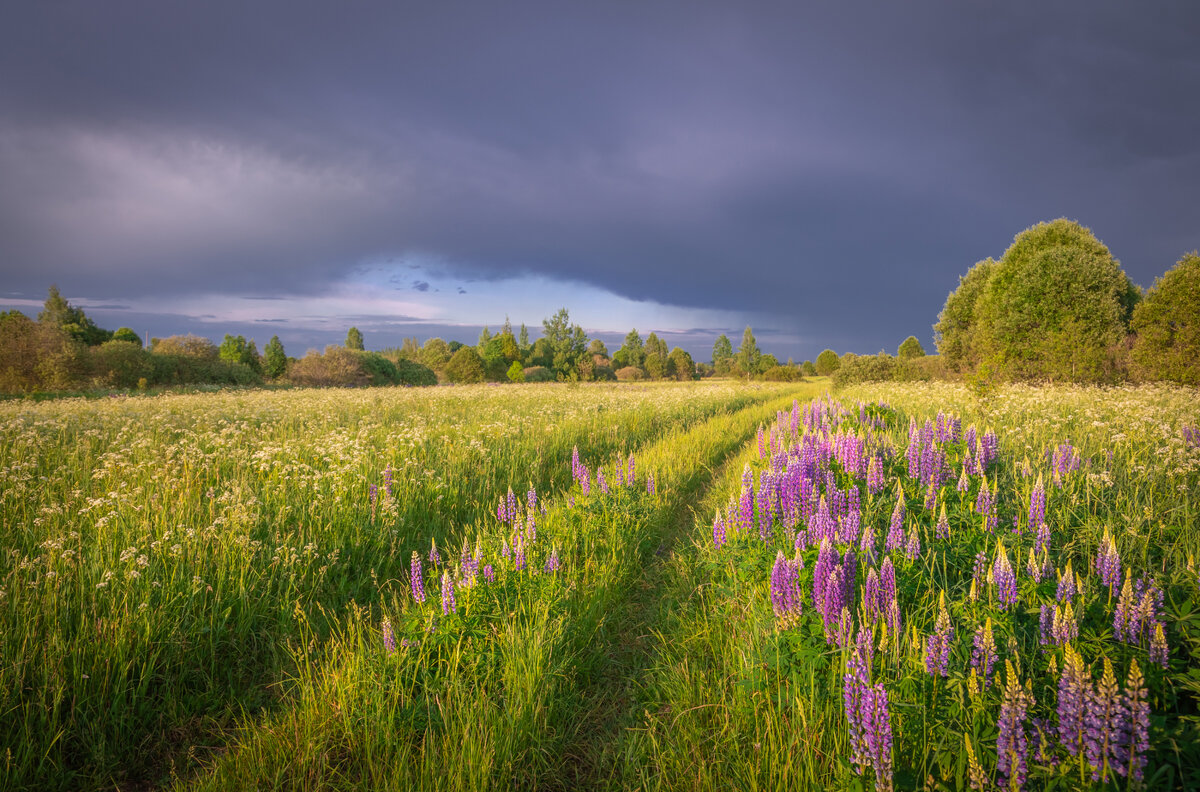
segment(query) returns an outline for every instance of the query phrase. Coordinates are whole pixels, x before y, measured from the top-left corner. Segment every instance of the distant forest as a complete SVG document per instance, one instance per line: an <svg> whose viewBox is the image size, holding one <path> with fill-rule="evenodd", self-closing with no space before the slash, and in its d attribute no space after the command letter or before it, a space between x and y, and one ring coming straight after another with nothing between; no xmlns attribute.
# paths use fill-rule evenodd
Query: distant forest
<svg viewBox="0 0 1200 792"><path fill-rule="evenodd" d="M0 392L11 394L196 385L250 386L271 383L313 386L425 385L488 382L687 380L716 376L793 382L807 376L831 376L835 386L864 381L962 378L982 389L1003 381L1061 381L1106 384L1134 381L1164 381L1200 386L1200 254L1188 253L1145 292L1131 282L1109 250L1086 227L1062 218L1023 230L1000 259L985 258L961 276L934 325L937 354L928 356L915 335L903 340L896 352L862 356L825 349L814 362L783 361L760 350L751 328L747 327L736 350L726 334L715 338L711 360L698 362L679 346L672 349L652 331L644 340L635 328L612 353L600 339L590 339L564 308L542 322L541 336L532 342L525 324L515 331L507 320L496 334L485 326L475 346L447 340L406 338L401 346L368 352L362 332L350 327L345 342L293 359L275 335L260 352L253 340L226 334L221 344L192 335L152 339L148 350L132 329L103 330L52 286L36 321L18 311L0 312Z"/></svg>

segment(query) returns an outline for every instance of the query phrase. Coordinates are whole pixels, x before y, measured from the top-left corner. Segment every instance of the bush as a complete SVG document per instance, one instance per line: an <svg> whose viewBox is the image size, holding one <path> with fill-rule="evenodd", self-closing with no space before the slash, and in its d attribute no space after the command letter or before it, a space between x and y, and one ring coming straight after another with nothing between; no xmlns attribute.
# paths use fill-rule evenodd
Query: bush
<svg viewBox="0 0 1200 792"><path fill-rule="evenodd" d="M397 384L412 386L433 386L438 384L437 374L430 368L412 360L401 359L395 362Z"/></svg>
<svg viewBox="0 0 1200 792"><path fill-rule="evenodd" d="M89 348L90 368L93 379L98 385L117 388L135 388L139 380L146 379L153 374L154 369L150 359L150 354L143 349L141 344L123 340L110 340L98 346Z"/></svg>
<svg viewBox="0 0 1200 792"><path fill-rule="evenodd" d="M987 284L996 265L995 261L990 257L975 264L964 276L960 276L958 287L949 295L934 327L935 343L939 353L945 360L945 366L957 371L971 370L980 363L980 356L975 337L977 326L975 308L979 298Z"/></svg>
<svg viewBox="0 0 1200 792"><path fill-rule="evenodd" d="M551 382L555 380L555 376L551 370L543 366L533 366L523 369L524 381L529 382Z"/></svg>
<svg viewBox="0 0 1200 792"><path fill-rule="evenodd" d="M484 381L484 362L474 347L461 346L453 355L447 364L444 372L446 377L450 382L462 384L478 383Z"/></svg>
<svg viewBox="0 0 1200 792"><path fill-rule="evenodd" d="M155 354L217 359L219 354L218 348L210 339L189 334L172 336L164 339L153 340L151 351Z"/></svg>
<svg viewBox="0 0 1200 792"><path fill-rule="evenodd" d="M894 379L897 371L897 359L886 353L882 352L873 356L856 356L842 365L833 373L832 378L833 383L836 388L841 388L851 384L865 382L886 381Z"/></svg>
<svg viewBox="0 0 1200 792"><path fill-rule="evenodd" d="M514 361L507 371L507 378L514 383L521 383L525 382L525 377L524 370L519 361Z"/></svg>
<svg viewBox="0 0 1200 792"><path fill-rule="evenodd" d="M616 381L617 379L616 374L611 366L607 365L597 365L593 372L593 379L596 381Z"/></svg>
<svg viewBox="0 0 1200 792"><path fill-rule="evenodd" d="M904 359L919 358L925 356L925 352L919 340L914 336L910 336L899 345L897 357Z"/></svg>
<svg viewBox="0 0 1200 792"><path fill-rule="evenodd" d="M767 369L762 375L763 379L769 381L796 382L803 379L801 372L796 366L784 366L778 365Z"/></svg>
<svg viewBox="0 0 1200 792"><path fill-rule="evenodd" d="M296 384L310 386L360 386L369 384L371 377L364 368L362 357L351 350L338 346L327 346L324 355L312 349L302 358L292 363L287 372L287 379Z"/></svg>
<svg viewBox="0 0 1200 792"><path fill-rule="evenodd" d="M637 381L645 379L645 374L640 368L633 366L629 366L618 369L615 373L618 381Z"/></svg>
<svg viewBox="0 0 1200 792"><path fill-rule="evenodd" d="M1141 378L1170 381L1193 386L1200 385L1200 254L1193 252L1182 257L1174 268L1158 279L1134 312L1131 325L1135 336L1130 353L1135 371Z"/></svg>
<svg viewBox="0 0 1200 792"><path fill-rule="evenodd" d="M815 366L816 374L820 376L828 376L836 372L841 364L841 362L836 353L830 349L826 349L818 356Z"/></svg>

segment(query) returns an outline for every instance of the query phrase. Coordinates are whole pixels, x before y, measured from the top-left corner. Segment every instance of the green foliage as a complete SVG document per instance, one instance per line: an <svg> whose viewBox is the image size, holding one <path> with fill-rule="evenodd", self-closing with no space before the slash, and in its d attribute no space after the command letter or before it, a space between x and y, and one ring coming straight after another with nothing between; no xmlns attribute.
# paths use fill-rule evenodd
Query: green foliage
<svg viewBox="0 0 1200 792"><path fill-rule="evenodd" d="M925 352L919 340L914 336L908 336L900 345L898 349L898 357L904 359L919 358L925 356Z"/></svg>
<svg viewBox="0 0 1200 792"><path fill-rule="evenodd" d="M940 355L944 358L948 367L956 371L968 371L980 363L980 353L975 338L977 328L976 305L998 263L989 257L975 264L964 276L960 276L958 287L950 293L934 327L936 345Z"/></svg>
<svg viewBox="0 0 1200 792"><path fill-rule="evenodd" d="M527 360L532 366L541 367L551 371L554 360L554 350L549 340L543 337L536 340L531 349Z"/></svg>
<svg viewBox="0 0 1200 792"><path fill-rule="evenodd" d="M769 369L778 367L781 365L778 359L775 355L768 353L760 354L755 372L760 374L764 373Z"/></svg>
<svg viewBox="0 0 1200 792"><path fill-rule="evenodd" d="M587 354L587 336L579 325L570 323L568 311L563 307L554 316L543 320L543 339L547 342L552 355L551 367L559 380L578 379L580 366Z"/></svg>
<svg viewBox="0 0 1200 792"><path fill-rule="evenodd" d="M695 367L694 362L690 354L681 348L677 346L673 348L668 357L669 366L673 373L674 378L680 381L689 381L695 379Z"/></svg>
<svg viewBox="0 0 1200 792"><path fill-rule="evenodd" d="M59 326L44 322L35 322L16 310L0 313L0 392L13 393L25 393L66 389L72 386L87 369L83 356L83 345Z"/></svg>
<svg viewBox="0 0 1200 792"><path fill-rule="evenodd" d="M826 349L818 355L815 365L815 373L819 376L828 376L837 371L841 364L841 361L835 352L830 349Z"/></svg>
<svg viewBox="0 0 1200 792"><path fill-rule="evenodd" d="M587 349L588 354L597 355L606 358L610 357L605 343L601 339L597 338L591 340Z"/></svg>
<svg viewBox="0 0 1200 792"><path fill-rule="evenodd" d="M813 362L809 360L805 360L801 365L801 370L804 376L817 376L817 372L816 367Z"/></svg>
<svg viewBox="0 0 1200 792"><path fill-rule="evenodd" d="M190 334L172 336L162 339L155 339L152 345L151 352L155 354L181 356L216 360L219 356L218 348L210 339Z"/></svg>
<svg viewBox="0 0 1200 792"><path fill-rule="evenodd" d="M1109 251L1085 228L1064 218L1037 225L1019 234L995 268L975 306L976 338L982 358L992 362L1000 373L1012 379L1045 378L1089 382L1112 381L1117 375L1114 352L1125 336L1128 322L1139 293Z"/></svg>
<svg viewBox="0 0 1200 792"><path fill-rule="evenodd" d="M712 365L717 374L727 374L731 366L734 356L734 351L729 338L724 334L720 334L715 340L712 353Z"/></svg>
<svg viewBox="0 0 1200 792"><path fill-rule="evenodd" d="M856 356L852 359L840 365L832 374L832 381L835 388L842 388L852 384L866 382L887 381L895 378L898 363L897 359L884 352L870 356Z"/></svg>
<svg viewBox="0 0 1200 792"><path fill-rule="evenodd" d="M1182 257L1174 267L1157 280L1144 299L1134 310L1131 327L1135 335L1131 355L1137 373L1144 379L1165 380L1193 386L1200 385L1200 254L1193 252Z"/></svg>
<svg viewBox="0 0 1200 792"><path fill-rule="evenodd" d="M303 358L296 361L288 368L287 375L288 379L295 384L316 387L348 387L365 386L371 383L373 377L386 376L381 367L374 361L368 361L366 353L342 346L328 345L323 354L311 349ZM375 371L368 371L367 366L372 366ZM384 360L380 355L378 360Z"/></svg>
<svg viewBox="0 0 1200 792"><path fill-rule="evenodd" d="M438 383L437 375L432 369L416 361L402 358L395 361L396 375L396 384L411 386L432 386Z"/></svg>
<svg viewBox="0 0 1200 792"><path fill-rule="evenodd" d="M283 346L278 336L274 335L264 348L263 365L263 374L272 379L278 379L286 374L287 364L287 357Z"/></svg>
<svg viewBox="0 0 1200 792"><path fill-rule="evenodd" d="M556 380L554 374L549 368L542 366L526 367L523 371L524 381L533 383L544 382L552 382Z"/></svg>
<svg viewBox="0 0 1200 792"><path fill-rule="evenodd" d="M759 362L761 354L751 328L747 326L744 331L742 341L739 347L736 359L738 365L742 371L751 374L759 371Z"/></svg>
<svg viewBox="0 0 1200 792"><path fill-rule="evenodd" d="M766 369L762 373L762 379L767 381L780 382L797 382L802 380L800 369L794 366L775 365Z"/></svg>
<svg viewBox="0 0 1200 792"><path fill-rule="evenodd" d="M98 385L117 388L137 388L138 381L144 379L148 380L154 370L150 354L143 349L140 343L114 339L89 349L90 366L94 380Z"/></svg>
<svg viewBox="0 0 1200 792"><path fill-rule="evenodd" d="M364 344L364 339L362 333L355 327L350 327L348 331L345 346L347 349L361 351L365 349Z"/></svg>
<svg viewBox="0 0 1200 792"><path fill-rule="evenodd" d="M128 327L119 327L112 335L111 340L118 341L124 341L134 343L140 348L143 346L142 340L135 331Z"/></svg>
<svg viewBox="0 0 1200 792"><path fill-rule="evenodd" d="M419 361L434 371L441 371L449 361L452 353L447 342L441 338L435 337L427 340L423 346Z"/></svg>
<svg viewBox="0 0 1200 792"><path fill-rule="evenodd" d="M645 379L646 375L641 368L633 366L626 366L616 370L615 374L618 381L626 382L631 381L637 381Z"/></svg>
<svg viewBox="0 0 1200 792"><path fill-rule="evenodd" d="M483 360L473 347L464 346L456 351L445 368L445 377L452 383L465 384L483 382L485 377Z"/></svg>
<svg viewBox="0 0 1200 792"><path fill-rule="evenodd" d="M38 321L61 329L73 339L89 346L93 346L103 343L112 337L112 333L97 326L80 308L74 307L61 295L56 285L52 285L43 309L39 314Z"/></svg>
<svg viewBox="0 0 1200 792"><path fill-rule="evenodd" d="M519 361L514 361L507 371L507 378L514 383L522 383L526 381L524 370Z"/></svg>
<svg viewBox="0 0 1200 792"><path fill-rule="evenodd" d="M644 369L649 377L656 380L663 379L668 375L668 360L659 355L657 352L648 353L644 361Z"/></svg>
<svg viewBox="0 0 1200 792"><path fill-rule="evenodd" d="M261 373L261 361L253 341L247 342L243 336L226 334L223 341L218 350L218 357L223 360L245 365L257 374Z"/></svg>

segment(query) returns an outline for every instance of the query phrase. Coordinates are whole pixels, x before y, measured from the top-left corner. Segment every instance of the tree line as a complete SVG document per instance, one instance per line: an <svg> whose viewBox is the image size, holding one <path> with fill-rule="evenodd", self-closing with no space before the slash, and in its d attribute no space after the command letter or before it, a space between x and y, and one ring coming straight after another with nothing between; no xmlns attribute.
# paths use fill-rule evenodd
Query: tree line
<svg viewBox="0 0 1200 792"><path fill-rule="evenodd" d="M433 337L422 343L416 338L407 338L397 347L368 352L362 332L351 326L344 344L290 358L276 335L259 352L255 340L227 333L220 344L194 334L151 339L147 348L134 330L124 327L114 331L103 330L52 286L36 322L17 310L0 314L0 392L15 393L68 391L92 388L124 389L203 384L254 385L267 382L314 386L421 385L485 382L688 380L714 375L774 379L800 379L802 367L760 352L751 328L747 327L737 353L724 334L716 340L713 363L697 362L681 347L671 348L652 331L644 341L636 329L630 331L621 347L611 353L601 339L590 339L564 308L542 322L542 335L533 342L525 324L515 331L507 319L498 333L485 326L475 346Z"/></svg>

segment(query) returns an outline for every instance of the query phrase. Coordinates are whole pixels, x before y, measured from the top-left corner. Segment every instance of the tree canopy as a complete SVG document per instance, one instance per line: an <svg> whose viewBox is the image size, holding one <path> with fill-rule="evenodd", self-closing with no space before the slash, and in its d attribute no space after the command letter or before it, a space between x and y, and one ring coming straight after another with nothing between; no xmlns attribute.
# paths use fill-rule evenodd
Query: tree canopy
<svg viewBox="0 0 1200 792"><path fill-rule="evenodd" d="M1159 278L1133 312L1131 328L1135 335L1131 355L1138 374L1146 378L1166 380L1193 386L1200 385L1200 254L1193 252L1182 257L1172 269Z"/></svg>

